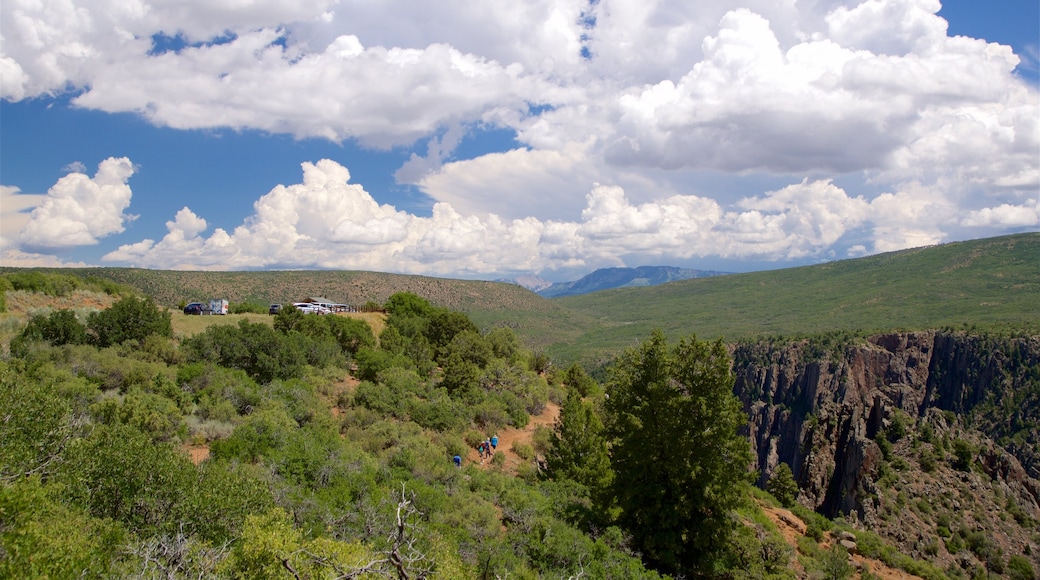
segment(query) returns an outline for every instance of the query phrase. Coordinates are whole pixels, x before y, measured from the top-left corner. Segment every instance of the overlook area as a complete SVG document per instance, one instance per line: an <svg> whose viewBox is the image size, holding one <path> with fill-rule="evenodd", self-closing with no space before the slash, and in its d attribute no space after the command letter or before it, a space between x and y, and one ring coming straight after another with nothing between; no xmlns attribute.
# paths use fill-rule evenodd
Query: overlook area
<svg viewBox="0 0 1040 580"><path fill-rule="evenodd" d="M552 577L1035 577L1040 558L1040 234L1027 234L913 250L795 269L697 279L548 300L509 284L352 272L178 272L120 269L58 270L0 269L1 416L0 507L3 575L429 578ZM267 314L268 303L290 303L298 296L326 296L348 304L378 303L386 313ZM181 303L218 297L231 301L228 316L187 316ZM502 445L482 461L476 447L494 435Z"/></svg>

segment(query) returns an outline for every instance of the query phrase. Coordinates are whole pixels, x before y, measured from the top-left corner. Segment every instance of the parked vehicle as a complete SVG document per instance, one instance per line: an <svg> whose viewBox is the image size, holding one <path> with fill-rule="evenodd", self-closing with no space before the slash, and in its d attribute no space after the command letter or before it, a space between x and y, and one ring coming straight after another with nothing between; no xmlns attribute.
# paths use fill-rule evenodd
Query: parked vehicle
<svg viewBox="0 0 1040 580"><path fill-rule="evenodd" d="M229 304L228 300L224 299L211 299L209 305L209 313L216 315L228 315Z"/></svg>
<svg viewBox="0 0 1040 580"><path fill-rule="evenodd" d="M305 314L316 314L323 315L327 314L331 311L319 305L310 303L294 303L293 306Z"/></svg>
<svg viewBox="0 0 1040 580"><path fill-rule="evenodd" d="M271 304L269 309L269 313L270 315L274 315L278 314L281 310L283 305L279 304Z"/></svg>
<svg viewBox="0 0 1040 580"><path fill-rule="evenodd" d="M206 310L206 307L203 303L194 302L186 305L183 310L183 313L189 315L200 315L204 314Z"/></svg>

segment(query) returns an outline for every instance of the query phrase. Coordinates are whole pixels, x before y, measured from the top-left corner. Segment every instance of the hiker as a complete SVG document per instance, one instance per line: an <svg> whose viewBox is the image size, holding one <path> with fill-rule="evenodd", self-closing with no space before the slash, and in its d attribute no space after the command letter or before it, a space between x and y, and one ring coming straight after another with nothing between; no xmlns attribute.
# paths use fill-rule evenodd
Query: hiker
<svg viewBox="0 0 1040 580"><path fill-rule="evenodd" d="M453 458L454 465L458 468L461 468L461 463L462 459L460 455L455 455Z"/></svg>
<svg viewBox="0 0 1040 580"><path fill-rule="evenodd" d="M490 442L491 447L492 451L497 451L498 439L497 435L491 437Z"/></svg>
<svg viewBox="0 0 1040 580"><path fill-rule="evenodd" d="M483 441L481 442L480 442L477 449L478 449L478 453L481 459L481 463L483 464L483 462L485 455L485 446Z"/></svg>
<svg viewBox="0 0 1040 580"><path fill-rule="evenodd" d="M493 452L490 439L485 439L484 443L488 458L492 458Z"/></svg>

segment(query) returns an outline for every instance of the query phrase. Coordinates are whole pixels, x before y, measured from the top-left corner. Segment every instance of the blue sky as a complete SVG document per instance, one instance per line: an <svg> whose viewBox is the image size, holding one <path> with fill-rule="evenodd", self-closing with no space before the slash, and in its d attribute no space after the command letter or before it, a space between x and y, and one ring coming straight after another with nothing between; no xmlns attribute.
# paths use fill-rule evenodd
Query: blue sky
<svg viewBox="0 0 1040 580"><path fill-rule="evenodd" d="M376 6L357 0L216 0L198 5L168 0L74 2L11 0L0 8L0 265L128 266L164 269L354 269L484 279L532 274L556 281L574 279L598 267L660 265L740 271L801 265L917 246L1040 229L1040 105L1037 64L1040 20L1036 1L886 0L775 3L764 0L688 3L627 0L441 3L389 0Z"/></svg>

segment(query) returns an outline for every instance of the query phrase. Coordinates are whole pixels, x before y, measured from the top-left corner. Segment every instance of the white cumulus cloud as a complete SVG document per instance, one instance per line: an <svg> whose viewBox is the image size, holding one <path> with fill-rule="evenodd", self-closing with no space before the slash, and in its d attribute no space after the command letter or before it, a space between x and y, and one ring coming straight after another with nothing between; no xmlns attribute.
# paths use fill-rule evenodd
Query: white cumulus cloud
<svg viewBox="0 0 1040 580"><path fill-rule="evenodd" d="M349 267L443 274L555 269L656 257L664 261L702 256L791 260L866 253L1031 228L1040 180L1040 93L1018 76L1016 66L1035 66L1035 57L983 39L949 35L939 0L829 0L825 2L622 0L461 1L362 0L91 0L10 0L0 4L0 97L10 101L68 95L74 107L139 115L155 125L180 129L232 128L359 144L382 149L426 143L426 156L415 155L395 173L400 182L416 185L434 200L432 217L419 217L375 201L343 166L326 160L305 164L302 183L276 187L257 199L251 216L238 227L209 231L206 218L185 207L168 224L165 236L120 245L105 260L157 268ZM130 199L130 161L108 159L92 179L75 165L27 215L4 210L6 219L21 219L14 235L5 222L4 247L30 252L90 244L123 231ZM506 151L457 155L468 132L510 131L518 144Z"/></svg>
<svg viewBox="0 0 1040 580"><path fill-rule="evenodd" d="M135 171L128 158L108 158L100 163L93 178L83 173L74 172L62 177L47 193L29 215L28 221L19 233L19 244L31 248L65 248L97 244L100 238L124 231L124 223L136 217L123 212L129 207L132 193L127 181Z"/></svg>
<svg viewBox="0 0 1040 580"><path fill-rule="evenodd" d="M488 275L506 272L547 271L583 266L596 267L623 263L622 256L668 256L679 260L713 255L733 258L790 259L827 256L833 243L850 232L880 227L883 238L875 250L931 238L922 233L920 214L931 212L941 217L933 201L915 198L913 193L885 194L870 202L859 196L851 196L828 180L805 180L723 207L711 198L681 194L657 201L634 204L619 186L596 185L589 192L578 220L504 219L496 215L465 215L446 202L436 204L430 217L419 217L376 202L360 185L351 183L348 169L329 159L303 164L303 183L276 187L256 201L253 214L231 232L220 229L205 237L206 220L185 207L167 224L168 234L158 242L148 239L122 246L103 259L141 267L195 269L238 269L302 267L391 271L406 273Z"/></svg>

